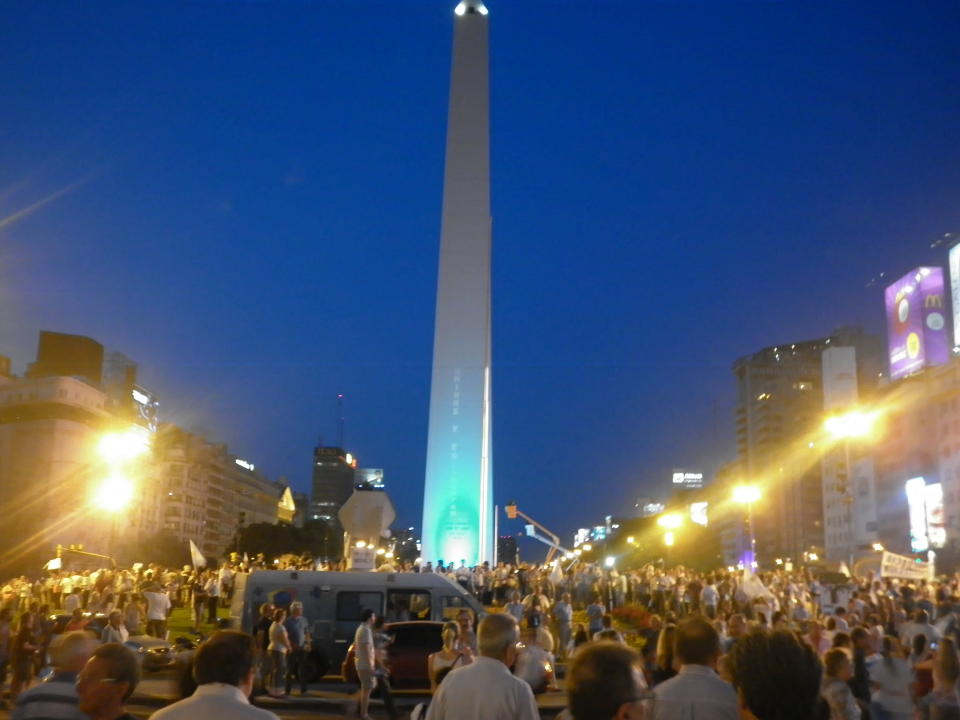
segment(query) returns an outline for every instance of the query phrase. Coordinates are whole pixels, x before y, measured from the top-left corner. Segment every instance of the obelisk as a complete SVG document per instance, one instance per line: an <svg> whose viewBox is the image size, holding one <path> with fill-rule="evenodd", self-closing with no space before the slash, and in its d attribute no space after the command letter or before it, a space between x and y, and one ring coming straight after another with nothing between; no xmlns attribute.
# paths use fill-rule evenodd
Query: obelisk
<svg viewBox="0 0 960 720"><path fill-rule="evenodd" d="M422 561L472 564L493 560L493 532L491 418L491 243L489 148L488 35L487 9L480 0L463 0L455 8L436 312L421 551Z"/></svg>

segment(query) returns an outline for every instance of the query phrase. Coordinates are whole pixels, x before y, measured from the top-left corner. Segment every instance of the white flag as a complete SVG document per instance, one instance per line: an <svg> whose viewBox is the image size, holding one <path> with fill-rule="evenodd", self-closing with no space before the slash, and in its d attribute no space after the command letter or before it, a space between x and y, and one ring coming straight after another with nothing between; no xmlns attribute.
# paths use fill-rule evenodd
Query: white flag
<svg viewBox="0 0 960 720"><path fill-rule="evenodd" d="M200 567L206 567L206 559L192 539L189 541L190 551L192 563L195 568Z"/></svg>

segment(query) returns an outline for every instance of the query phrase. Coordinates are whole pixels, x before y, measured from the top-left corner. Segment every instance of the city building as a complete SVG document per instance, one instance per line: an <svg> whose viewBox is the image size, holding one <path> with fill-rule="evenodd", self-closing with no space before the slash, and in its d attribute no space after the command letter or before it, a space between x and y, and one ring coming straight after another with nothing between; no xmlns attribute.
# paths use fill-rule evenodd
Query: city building
<svg viewBox="0 0 960 720"><path fill-rule="evenodd" d="M311 519L329 522L338 528L340 524L337 514L352 494L357 484L356 476L357 462L352 454L339 447L315 447L313 458L311 505Z"/></svg>
<svg viewBox="0 0 960 720"><path fill-rule="evenodd" d="M246 525L261 523L277 524L281 512L288 513L292 522L293 513L284 503L286 493L283 488L263 477L251 463L230 453L226 445L216 443L178 427L164 424L158 433L154 445L154 498L144 498L144 505L154 504L159 508L163 529L184 544L193 539L204 555L215 557L220 556L236 542L239 531Z"/></svg>
<svg viewBox="0 0 960 720"><path fill-rule="evenodd" d="M423 513L422 555L429 561L464 557L469 565L493 560L495 536L492 484L491 365L491 234L489 151L488 41L487 9L480 0L461 0L455 10L442 213L440 249Z"/></svg>
<svg viewBox="0 0 960 720"><path fill-rule="evenodd" d="M811 438L816 437L825 418L822 379L822 353L832 345L856 347L858 386L866 397L872 393L886 365L880 339L855 328L841 328L827 338L768 347L734 362L733 371L737 381L737 403L735 414L738 460L743 481L761 485L764 497L755 505L753 514L757 559L762 566L772 566L777 560L801 562L805 554L822 552L824 540L823 515L823 475L818 448L810 446Z"/></svg>

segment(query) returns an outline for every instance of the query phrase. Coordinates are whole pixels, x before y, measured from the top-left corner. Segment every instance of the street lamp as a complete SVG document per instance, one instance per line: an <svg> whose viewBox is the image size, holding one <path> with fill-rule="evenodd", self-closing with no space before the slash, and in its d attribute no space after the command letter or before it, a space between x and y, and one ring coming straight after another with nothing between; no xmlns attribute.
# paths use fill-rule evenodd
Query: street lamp
<svg viewBox="0 0 960 720"><path fill-rule="evenodd" d="M756 552L755 545L756 543L752 509L754 503L760 500L761 494L759 487L752 485L742 485L734 488L733 493L733 500L738 503L745 504L747 508L747 513L750 548L749 555L750 568L756 567Z"/></svg>
<svg viewBox="0 0 960 720"><path fill-rule="evenodd" d="M675 542L675 537L673 531L667 531L664 535L664 544L668 547L672 547Z"/></svg>
<svg viewBox="0 0 960 720"><path fill-rule="evenodd" d="M661 527L669 529L675 529L681 526L683 522L683 518L680 514L674 513L668 513L660 516L657 520L657 524Z"/></svg>

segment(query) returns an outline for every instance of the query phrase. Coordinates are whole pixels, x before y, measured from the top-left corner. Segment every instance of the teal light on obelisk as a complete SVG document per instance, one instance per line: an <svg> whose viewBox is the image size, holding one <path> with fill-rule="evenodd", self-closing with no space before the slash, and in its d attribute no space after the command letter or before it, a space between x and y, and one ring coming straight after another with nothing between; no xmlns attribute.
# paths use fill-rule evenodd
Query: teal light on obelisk
<svg viewBox="0 0 960 720"><path fill-rule="evenodd" d="M480 0L462 0L455 10L436 316L421 551L424 561L473 564L493 560L493 526L491 420L491 339L490 296L491 228L489 174L488 30L487 10Z"/></svg>

